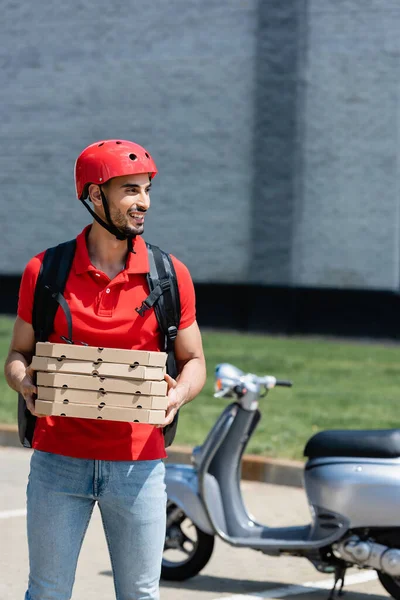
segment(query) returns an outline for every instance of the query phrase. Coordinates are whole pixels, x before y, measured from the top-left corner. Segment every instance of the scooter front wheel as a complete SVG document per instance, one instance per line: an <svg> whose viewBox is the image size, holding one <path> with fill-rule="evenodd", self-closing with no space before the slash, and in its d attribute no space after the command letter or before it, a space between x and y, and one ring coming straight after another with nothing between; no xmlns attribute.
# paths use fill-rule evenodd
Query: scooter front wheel
<svg viewBox="0 0 400 600"><path fill-rule="evenodd" d="M400 577L393 577L385 573L377 571L378 577L381 583L384 588L391 596L397 600L400 600Z"/></svg>
<svg viewBox="0 0 400 600"><path fill-rule="evenodd" d="M167 520L166 537L163 556L161 574L161 578L165 580L178 581L182 581L197 575L207 564L212 554L214 545L214 536L206 533L199 529L187 516L181 509L174 504L169 502L167 506Z"/></svg>

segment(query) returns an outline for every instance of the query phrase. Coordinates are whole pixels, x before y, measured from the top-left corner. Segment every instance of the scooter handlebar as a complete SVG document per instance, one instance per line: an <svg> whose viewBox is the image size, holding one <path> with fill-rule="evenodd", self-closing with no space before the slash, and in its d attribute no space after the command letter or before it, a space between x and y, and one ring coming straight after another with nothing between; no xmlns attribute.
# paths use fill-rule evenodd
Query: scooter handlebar
<svg viewBox="0 0 400 600"><path fill-rule="evenodd" d="M266 388L268 390L270 390L278 386L287 387L292 387L292 382L288 380L282 380L278 379L273 376L267 376L269 375L260 378L257 378L260 384Z"/></svg>
<svg viewBox="0 0 400 600"><path fill-rule="evenodd" d="M251 373L245 373L229 363L222 363L216 366L215 397L231 397L235 396L240 397L246 395L248 387L257 384L261 387L265 387L266 390L271 390L277 386L288 387L292 387L292 382L288 380L280 380L273 376L269 375L261 377Z"/></svg>
<svg viewBox="0 0 400 600"><path fill-rule="evenodd" d="M274 385L279 386L288 387L292 387L293 383L291 381L287 380L276 380L276 384Z"/></svg>

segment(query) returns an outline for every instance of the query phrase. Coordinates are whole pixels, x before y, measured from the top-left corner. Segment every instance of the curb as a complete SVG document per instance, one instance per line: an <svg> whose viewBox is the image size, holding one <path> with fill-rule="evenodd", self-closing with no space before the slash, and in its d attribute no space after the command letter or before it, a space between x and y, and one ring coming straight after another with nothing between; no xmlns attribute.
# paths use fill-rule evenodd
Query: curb
<svg viewBox="0 0 400 600"><path fill-rule="evenodd" d="M302 488L303 486L303 478L304 464L299 461L293 461L281 459L276 459L248 454L244 454L242 461L242 479L245 480ZM176 463L191 464L191 449L187 447L174 445L172 448L167 450L168 457L166 463Z"/></svg>
<svg viewBox="0 0 400 600"><path fill-rule="evenodd" d="M18 433L18 429L16 425L4 424L0 424L0 446L22 447L19 440Z"/></svg>
<svg viewBox="0 0 400 600"><path fill-rule="evenodd" d="M274 459L255 455L245 454L242 460L242 479L244 480L296 487L303 487L303 476L304 464L299 461L293 461L281 459ZM18 429L16 425L4 424L0 424L0 446L4 446L22 448L18 435ZM168 456L166 463L176 463L191 464L191 448L175 445L167 450Z"/></svg>

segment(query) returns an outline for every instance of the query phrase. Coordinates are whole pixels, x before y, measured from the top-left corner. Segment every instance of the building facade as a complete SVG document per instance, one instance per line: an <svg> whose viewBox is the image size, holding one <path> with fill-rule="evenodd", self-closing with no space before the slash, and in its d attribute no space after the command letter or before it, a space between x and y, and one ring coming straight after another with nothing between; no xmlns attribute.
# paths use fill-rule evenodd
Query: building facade
<svg viewBox="0 0 400 600"><path fill-rule="evenodd" d="M140 2L73 0L68 3L3 3L3 18L0 24L2 44L2 147L0 151L0 174L2 234L0 238L0 275L5 282L19 277L29 257L45 248L78 234L90 217L74 196L73 169L75 158L87 144L105 138L132 139L149 148L160 170L154 184L145 238L180 257L189 267L197 286L238 286L243 288L332 290L397 293L400 287L399 130L400 4L395 0L238 0L220 3L215 0L155 0L144 7Z"/></svg>

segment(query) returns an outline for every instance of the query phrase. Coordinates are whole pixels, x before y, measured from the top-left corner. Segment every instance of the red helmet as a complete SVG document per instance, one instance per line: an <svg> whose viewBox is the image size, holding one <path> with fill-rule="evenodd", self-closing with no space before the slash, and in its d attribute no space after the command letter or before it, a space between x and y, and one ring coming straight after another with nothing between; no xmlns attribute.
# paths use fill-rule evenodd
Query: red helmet
<svg viewBox="0 0 400 600"><path fill-rule="evenodd" d="M87 197L87 193L88 185L92 183L100 185L114 177L133 174L148 173L151 179L157 174L157 169L154 161L149 153L141 146L130 141L129 140L108 140L100 141L90 145L82 151L75 163L75 179L76 191L78 199L82 199Z"/></svg>

